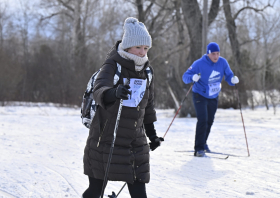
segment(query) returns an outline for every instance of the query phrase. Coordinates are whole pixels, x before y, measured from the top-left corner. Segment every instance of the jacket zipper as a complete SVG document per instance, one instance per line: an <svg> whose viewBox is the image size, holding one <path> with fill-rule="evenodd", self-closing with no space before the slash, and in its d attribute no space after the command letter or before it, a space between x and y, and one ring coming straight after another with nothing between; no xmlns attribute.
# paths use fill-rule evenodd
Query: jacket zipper
<svg viewBox="0 0 280 198"><path fill-rule="evenodd" d="M100 142L105 129L108 119L106 119L104 126L100 135L99 138L97 145L98 148L99 146L99 144Z"/></svg>

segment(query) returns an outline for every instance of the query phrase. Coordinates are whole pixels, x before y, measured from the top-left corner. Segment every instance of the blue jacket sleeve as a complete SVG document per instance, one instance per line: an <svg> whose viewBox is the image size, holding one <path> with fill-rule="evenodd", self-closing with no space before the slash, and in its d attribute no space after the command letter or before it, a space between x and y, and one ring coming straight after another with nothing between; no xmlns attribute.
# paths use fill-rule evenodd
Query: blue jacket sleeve
<svg viewBox="0 0 280 198"><path fill-rule="evenodd" d="M235 86L233 85L235 84L231 83L231 80L234 75L231 69L230 68L230 67L227 61L225 59L225 63L224 68L225 66L224 73L226 82L231 86Z"/></svg>
<svg viewBox="0 0 280 198"><path fill-rule="evenodd" d="M194 63L187 71L183 74L182 79L185 84L188 84L193 82L192 78L194 74L198 74L199 73L198 70L198 65Z"/></svg>

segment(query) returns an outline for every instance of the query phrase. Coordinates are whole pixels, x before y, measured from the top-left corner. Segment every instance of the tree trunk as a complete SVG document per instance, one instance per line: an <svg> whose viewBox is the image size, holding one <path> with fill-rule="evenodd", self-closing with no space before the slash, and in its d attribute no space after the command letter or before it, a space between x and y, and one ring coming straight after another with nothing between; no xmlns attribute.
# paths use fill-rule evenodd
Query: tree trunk
<svg viewBox="0 0 280 198"><path fill-rule="evenodd" d="M202 56L205 52L205 51L207 44L207 33L208 27L207 29L208 25L208 0L204 0L203 7L203 20L202 35Z"/></svg>
<svg viewBox="0 0 280 198"><path fill-rule="evenodd" d="M184 20L188 29L188 31L190 39L190 49L189 54L186 60L186 63L183 63L186 65L186 69L191 66L194 61L200 58L201 58L202 44L202 16L200 8L197 0L182 0L182 7L184 18ZM195 117L196 115L195 109L192 100L191 92L188 97L186 99L184 105L183 105L179 115L181 117L190 115L191 117ZM210 12L208 14L208 26L213 22L216 17L218 13L219 9L220 0L213 0L210 8ZM182 95L182 88L180 87L179 86L180 90L176 88L181 96L180 97L182 101L186 93ZM189 89L191 85L190 84L185 86L185 92ZM205 51L206 53L206 48Z"/></svg>
<svg viewBox="0 0 280 198"><path fill-rule="evenodd" d="M178 29L179 37L179 44L181 44L185 43L184 30L184 28L182 22L180 10L181 8L181 0L175 0L173 1L175 8L176 12L174 13L176 13L175 17L176 15L176 20Z"/></svg>
<svg viewBox="0 0 280 198"><path fill-rule="evenodd" d="M188 68L193 62L201 57L202 39L202 18L201 11L199 7L198 2L195 0L182 0L182 8L185 21L186 24L188 28L189 38L190 36L190 50L186 65L187 65Z"/></svg>
<svg viewBox="0 0 280 198"><path fill-rule="evenodd" d="M145 15L143 5L143 0L136 0L136 4L138 12L138 20L141 22L145 23Z"/></svg>
<svg viewBox="0 0 280 198"><path fill-rule="evenodd" d="M202 41L202 15L197 0L182 0L182 8L185 21L186 24L188 28L188 32L191 40L190 53L187 59L187 67L189 67L193 62L201 57ZM213 0L210 8L210 12L208 14L208 26L213 22L217 15L219 11L219 8L220 0ZM205 51L206 53L206 48Z"/></svg>
<svg viewBox="0 0 280 198"><path fill-rule="evenodd" d="M237 68L241 65L240 48L239 43L237 37L235 20L234 19L232 16L230 4L229 0L223 0L223 6L226 19L228 32L231 45L232 52L234 57L234 67L236 70L240 70Z"/></svg>
<svg viewBox="0 0 280 198"><path fill-rule="evenodd" d="M234 64L233 66L235 74L236 75L240 78L240 82L238 86L240 94L240 97L241 103L247 105L247 97L245 85L244 80L243 81L242 76L243 78L241 70L242 63L240 51L240 47L239 42L237 36L235 20L232 16L231 8L229 0L223 0L223 6L226 19L228 32L231 46L232 51L234 60Z"/></svg>
<svg viewBox="0 0 280 198"><path fill-rule="evenodd" d="M72 35L72 63L74 64L72 68L74 71L75 69L75 67L79 67L81 62L81 52L82 44L81 42L82 38L81 19L81 4L83 0L78 0L74 1L74 14L73 18L74 18L73 22Z"/></svg>
<svg viewBox="0 0 280 198"><path fill-rule="evenodd" d="M262 74L263 72L262 84L264 95L265 105L268 111L269 109L267 97L266 84L266 80L267 66L268 54L267 50L268 52L267 47L267 38L264 38L264 45L265 47L264 51L265 49L264 57L265 55L264 59L265 61L263 70Z"/></svg>

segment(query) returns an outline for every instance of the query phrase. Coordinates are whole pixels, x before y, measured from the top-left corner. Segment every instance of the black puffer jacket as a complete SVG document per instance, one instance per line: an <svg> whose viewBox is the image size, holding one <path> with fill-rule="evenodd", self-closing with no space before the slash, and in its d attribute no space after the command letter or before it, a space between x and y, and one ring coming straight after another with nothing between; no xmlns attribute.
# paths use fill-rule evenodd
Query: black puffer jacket
<svg viewBox="0 0 280 198"><path fill-rule="evenodd" d="M146 79L147 77L145 70L148 66L151 67L148 61L140 72L136 72L134 61L128 60L121 57L117 52L117 48L120 42L118 42L109 53L96 80L94 88L94 99L99 105L92 123L84 152L84 173L89 176L99 179L104 179L104 177L114 131L120 100L116 100L112 105L106 106L103 101L104 93L107 90L118 86L118 84L114 86L113 81L117 68L116 63L119 63L122 67L119 83L123 82L123 78L131 78ZM109 180L116 181L124 181L132 184L136 180L144 183L148 183L150 178L149 153L149 144L148 146L143 124L153 123L156 119L156 113L154 109L154 84L152 79L151 84L147 83L146 91L142 100L137 107L127 107L123 106L122 110L116 138L115 145L111 162L109 174Z"/></svg>

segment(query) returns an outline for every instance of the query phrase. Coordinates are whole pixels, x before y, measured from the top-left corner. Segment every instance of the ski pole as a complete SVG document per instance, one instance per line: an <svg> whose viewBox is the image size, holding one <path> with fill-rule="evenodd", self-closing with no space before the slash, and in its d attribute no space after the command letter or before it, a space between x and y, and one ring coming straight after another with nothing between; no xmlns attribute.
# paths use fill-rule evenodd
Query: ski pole
<svg viewBox="0 0 280 198"><path fill-rule="evenodd" d="M168 128L163 137L164 138L169 130L169 129L171 126L174 120L182 106L185 100L193 86L192 84L188 91L186 95L181 103L181 104L176 113L173 119Z"/></svg>
<svg viewBox="0 0 280 198"><path fill-rule="evenodd" d="M241 102L240 102L238 90L236 84L235 87L237 95L239 105L241 116L242 119L244 132L246 141L247 148L248 154L248 158L250 155L248 145L246 133L245 128L243 117L241 107Z"/></svg>
<svg viewBox="0 0 280 198"><path fill-rule="evenodd" d="M123 103L123 98L122 100L121 98L119 107L116 121L114 130L113 137L112 141L109 155L107 164L104 178L101 194L100 198L103 198L104 192L105 189L107 184L109 171L110 167L111 159L112 159L112 155L114 147L116 137L117 133L118 127L119 122L122 109ZM126 83L125 81L124 85L128 85L130 81L127 77Z"/></svg>
<svg viewBox="0 0 280 198"><path fill-rule="evenodd" d="M128 183L125 183L119 191L117 195L113 192L112 191L112 195L108 195L109 198L117 198L118 196L126 185Z"/></svg>

